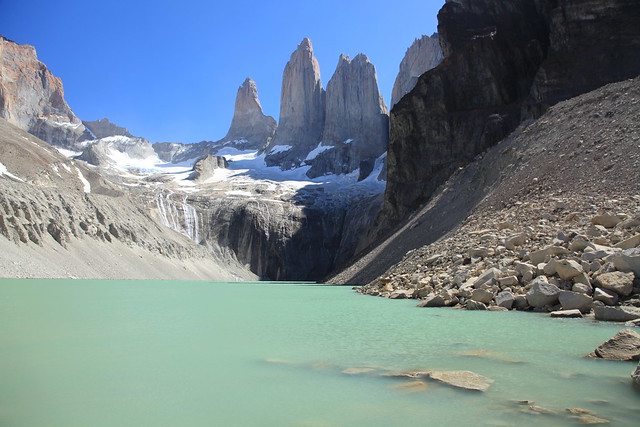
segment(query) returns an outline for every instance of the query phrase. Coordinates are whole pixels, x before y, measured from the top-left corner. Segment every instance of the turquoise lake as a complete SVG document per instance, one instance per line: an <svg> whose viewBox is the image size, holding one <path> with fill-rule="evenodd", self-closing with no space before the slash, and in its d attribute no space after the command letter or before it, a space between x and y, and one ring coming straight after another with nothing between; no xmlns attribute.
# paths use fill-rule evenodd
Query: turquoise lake
<svg viewBox="0 0 640 427"><path fill-rule="evenodd" d="M565 408L582 408L610 421L613 426L638 426L640 418L640 393L630 385L634 363L589 360L582 357L625 326L578 319L552 319L540 314L512 312L473 312L460 310L416 308L416 301L390 300L358 295L351 288L283 283L238 283L155 281L24 280L1 279L0 284L0 425L4 427L199 426L441 426L579 425ZM495 380L485 393L458 389L436 382L384 377L378 373L408 369L469 370ZM525 414L525 400L555 412L551 414ZM350 375L342 372L350 368L374 368L368 375Z"/></svg>

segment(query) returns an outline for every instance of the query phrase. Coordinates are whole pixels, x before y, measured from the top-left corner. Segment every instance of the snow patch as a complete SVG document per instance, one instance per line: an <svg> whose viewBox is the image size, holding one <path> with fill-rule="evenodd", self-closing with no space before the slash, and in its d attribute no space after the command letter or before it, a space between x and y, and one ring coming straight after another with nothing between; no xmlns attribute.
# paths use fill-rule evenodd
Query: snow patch
<svg viewBox="0 0 640 427"><path fill-rule="evenodd" d="M88 180L86 180L86 179L78 167L75 167L76 171L77 171L78 177L83 184L83 189L85 193L90 193L91 191L91 186Z"/></svg>
<svg viewBox="0 0 640 427"><path fill-rule="evenodd" d="M311 151L309 153L304 160L305 161L310 161L314 159L321 153L328 150L334 149L336 147L330 146L323 146L321 141L321 143L319 143L317 147Z"/></svg>
<svg viewBox="0 0 640 427"><path fill-rule="evenodd" d="M81 152L74 151L58 147L53 147L55 148L62 154L67 157L70 158L78 156L82 154Z"/></svg>
<svg viewBox="0 0 640 427"><path fill-rule="evenodd" d="M22 182L24 182L25 181L9 172L8 171L6 167L1 163L0 164L0 176L6 175L6 176L19 181Z"/></svg>
<svg viewBox="0 0 640 427"><path fill-rule="evenodd" d="M353 142L353 139L348 139L343 142L345 144L349 144Z"/></svg>
<svg viewBox="0 0 640 427"><path fill-rule="evenodd" d="M233 191L229 191L225 192L226 195L231 196L251 197L253 195L251 192L245 191L235 190L231 190Z"/></svg>
<svg viewBox="0 0 640 427"><path fill-rule="evenodd" d="M269 155L274 155L283 152L289 151L294 147L287 145L279 145L277 146L276 146L270 150Z"/></svg>

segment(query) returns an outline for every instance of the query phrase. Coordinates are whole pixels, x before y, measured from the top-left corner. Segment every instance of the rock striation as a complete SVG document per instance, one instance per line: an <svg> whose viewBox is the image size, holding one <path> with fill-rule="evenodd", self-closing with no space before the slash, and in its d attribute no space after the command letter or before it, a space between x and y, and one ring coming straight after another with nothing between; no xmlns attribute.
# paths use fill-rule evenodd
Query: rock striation
<svg viewBox="0 0 640 427"><path fill-rule="evenodd" d="M640 13L635 0L618 0L614 2L591 0L569 0L564 2L520 0L511 1L457 0L446 2L439 14L439 32L445 61L438 67L422 75L413 90L399 101L391 111L390 142L388 156L388 183L383 211L372 234L372 239L387 233L399 221L427 202L437 188L458 168L472 161L475 156L503 139L525 119L538 117L550 105L609 83L640 74L639 36L636 30Z"/></svg>
<svg viewBox="0 0 640 427"><path fill-rule="evenodd" d="M64 99L64 92L61 80L53 75L42 62L38 60L35 48L28 45L21 45L0 36L0 117L43 140L59 147L80 151L81 141L91 139L91 135L80 120L75 115Z"/></svg>
<svg viewBox="0 0 640 427"><path fill-rule="evenodd" d="M364 54L359 54L352 60L344 54L340 56L337 67L327 86L326 95L326 110L324 127L321 141L312 154L307 155L305 163L312 166L307 175L312 178L330 173L337 174L345 174L360 168L363 162L371 164L386 151L388 143L388 110L378 89L377 77L375 67Z"/></svg>
<svg viewBox="0 0 640 427"><path fill-rule="evenodd" d="M392 91L391 106L394 106L403 96L411 91L415 86L420 76L440 64L444 58L440 44L440 36L436 33L429 37L424 35L420 38L415 40L413 44L408 48L403 59L400 64L398 73Z"/></svg>
<svg viewBox="0 0 640 427"><path fill-rule="evenodd" d="M234 115L228 132L222 141L234 141L234 146L240 149L263 149L271 140L277 127L276 121L270 116L264 115L258 96L256 84L251 78L247 78L238 90L237 96L235 102Z"/></svg>
<svg viewBox="0 0 640 427"><path fill-rule="evenodd" d="M322 85L319 65L313 53L311 41L306 37L292 54L283 72L279 121L277 130L273 139L266 149L266 161L269 166L281 166L284 170L299 166L308 153L316 147L321 138L325 120L325 92Z"/></svg>

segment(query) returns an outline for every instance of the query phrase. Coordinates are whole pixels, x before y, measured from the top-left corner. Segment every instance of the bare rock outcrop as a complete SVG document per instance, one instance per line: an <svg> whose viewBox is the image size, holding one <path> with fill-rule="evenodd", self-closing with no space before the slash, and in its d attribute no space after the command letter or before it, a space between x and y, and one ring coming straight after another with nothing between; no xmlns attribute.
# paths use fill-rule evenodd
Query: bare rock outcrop
<svg viewBox="0 0 640 427"><path fill-rule="evenodd" d="M124 136L134 138L134 136L125 128L119 126L113 123L107 118L103 118L95 121L81 121L85 126L91 133L94 138L97 139L103 138L111 136Z"/></svg>
<svg viewBox="0 0 640 427"><path fill-rule="evenodd" d="M284 170L299 166L308 153L316 147L321 138L325 121L325 94L320 77L320 67L313 53L311 41L306 37L292 54L284 69L281 96L279 123L274 138L265 150L267 155L265 160L269 166L281 166Z"/></svg>
<svg viewBox="0 0 640 427"><path fill-rule="evenodd" d="M81 121L75 115L64 99L64 92L61 80L53 75L42 62L38 60L35 48L29 45L21 45L0 36L0 117L45 141L60 147L79 151L79 141L91 139L90 135Z"/></svg>
<svg viewBox="0 0 640 427"><path fill-rule="evenodd" d="M414 88L420 76L440 64L444 58L440 44L440 36L436 33L429 37L424 35L420 38L415 40L413 44L408 48L403 59L400 64L398 73L392 91L391 106L393 106L406 94Z"/></svg>
<svg viewBox="0 0 640 427"><path fill-rule="evenodd" d="M234 146L243 149L262 149L269 143L277 127L277 123L273 117L264 115L258 96L256 83L248 77L238 90L236 99L233 119L228 132L222 141L234 141Z"/></svg>
<svg viewBox="0 0 640 427"><path fill-rule="evenodd" d="M312 153L307 156L306 163L312 165L307 175L313 178L327 173L342 174L351 172L360 167L361 162L373 162L385 152L388 144L388 111L378 87L375 67L364 54L359 54L352 60L344 54L340 56L336 70L327 86L325 123L321 142Z"/></svg>
<svg viewBox="0 0 640 427"><path fill-rule="evenodd" d="M194 165L193 170L191 177L194 181L203 181L213 176L216 170L223 168L223 169L228 167L228 163L223 156L218 156L208 155L203 158L198 160Z"/></svg>

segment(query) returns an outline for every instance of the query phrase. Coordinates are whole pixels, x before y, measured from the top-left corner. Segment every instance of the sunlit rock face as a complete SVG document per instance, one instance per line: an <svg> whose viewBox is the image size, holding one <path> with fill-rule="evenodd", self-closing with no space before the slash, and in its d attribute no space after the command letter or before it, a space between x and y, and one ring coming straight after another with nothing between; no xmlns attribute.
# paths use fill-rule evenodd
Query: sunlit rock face
<svg viewBox="0 0 640 427"><path fill-rule="evenodd" d="M81 121L75 115L64 99L64 92L61 80L53 75L42 62L38 60L35 48L29 45L21 45L0 36L0 116L13 124L45 141L57 146L74 150L78 150L81 141L92 138Z"/></svg>
<svg viewBox="0 0 640 427"><path fill-rule="evenodd" d="M425 35L415 41L407 50L399 68L399 72L394 83L392 93L391 106L395 105L402 97L414 88L420 76L424 73L440 64L444 58L440 44L440 38L437 33L429 37Z"/></svg>
<svg viewBox="0 0 640 427"><path fill-rule="evenodd" d="M351 172L359 168L362 162L373 162L386 151L388 140L388 110L378 89L377 77L375 67L364 54L359 54L352 60L345 55L341 55L335 72L327 86L326 97L326 113L322 141L316 149L317 155L305 162L313 166L306 174L312 178L330 173L343 174Z"/></svg>

